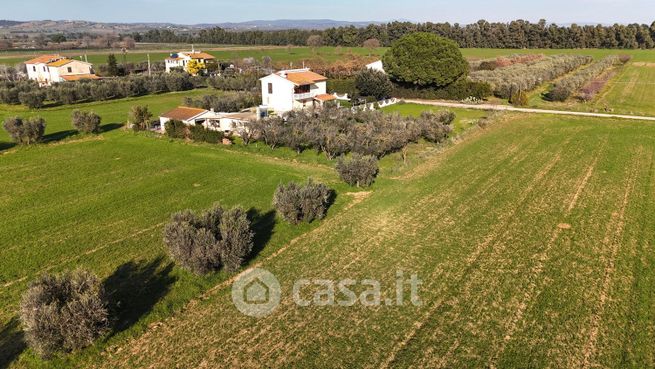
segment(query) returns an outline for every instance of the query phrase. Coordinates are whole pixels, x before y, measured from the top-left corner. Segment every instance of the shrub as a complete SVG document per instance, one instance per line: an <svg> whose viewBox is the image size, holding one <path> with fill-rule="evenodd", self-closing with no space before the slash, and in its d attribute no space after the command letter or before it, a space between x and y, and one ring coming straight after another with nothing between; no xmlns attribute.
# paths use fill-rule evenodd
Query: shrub
<svg viewBox="0 0 655 369"><path fill-rule="evenodd" d="M298 224L304 221L310 223L316 219L323 219L327 211L332 192L328 187L320 183L315 183L310 179L303 185L291 182L286 185L279 185L276 190L273 200L273 205L275 208L285 220L293 224Z"/></svg>
<svg viewBox="0 0 655 369"><path fill-rule="evenodd" d="M72 114L72 124L74 128L83 133L97 133L100 131L101 117L93 112L89 111L85 111L75 110Z"/></svg>
<svg viewBox="0 0 655 369"><path fill-rule="evenodd" d="M386 74L383 72L366 68L356 75L356 87L360 94L364 96L372 96L379 100L385 99L390 97L393 90L393 85Z"/></svg>
<svg viewBox="0 0 655 369"><path fill-rule="evenodd" d="M223 264L228 271L235 271L242 265L252 249L253 239L250 223L244 210L237 208L227 211L217 204L211 209L199 215L189 210L174 214L164 230L164 241L168 248L171 256L181 267L199 275L203 275L218 270Z"/></svg>
<svg viewBox="0 0 655 369"><path fill-rule="evenodd" d="M525 92L519 89L511 94L509 101L512 104L516 106L527 106L529 102L528 94Z"/></svg>
<svg viewBox="0 0 655 369"><path fill-rule="evenodd" d="M224 137L224 133L220 131L212 130L208 129L201 125L194 125L189 127L189 132L190 138L194 141L212 143L216 144L221 142Z"/></svg>
<svg viewBox="0 0 655 369"><path fill-rule="evenodd" d="M250 228L250 222L248 219L246 211L240 208L235 208L223 213L221 219L219 228L221 237L220 246L222 262L228 272L233 272L238 270L245 262L247 257L252 251L254 235Z"/></svg>
<svg viewBox="0 0 655 369"><path fill-rule="evenodd" d="M413 85L443 87L449 85L467 74L469 69L468 63L464 58L455 42L430 33L418 32L401 37L386 53L383 58L383 63L386 71L392 79L398 82Z"/></svg>
<svg viewBox="0 0 655 369"><path fill-rule="evenodd" d="M444 141L452 130L451 125L455 118L455 114L448 111L441 111L436 113L430 112L423 112L418 120L421 127L421 134L426 140L434 143L438 143Z"/></svg>
<svg viewBox="0 0 655 369"><path fill-rule="evenodd" d="M336 165L336 169L341 179L352 186L363 187L368 187L373 183L378 172L378 164L377 159L373 156L364 156L357 154L353 154L352 158L349 160L343 157L340 157Z"/></svg>
<svg viewBox="0 0 655 369"><path fill-rule="evenodd" d="M171 120L165 123L165 131L167 135L171 138L179 138L183 139L187 137L188 126L182 122L178 120Z"/></svg>
<svg viewBox="0 0 655 369"><path fill-rule="evenodd" d="M19 92L19 100L21 104L25 105L31 109L38 109L42 107L44 102L46 98L46 93L39 90L29 92Z"/></svg>
<svg viewBox="0 0 655 369"><path fill-rule="evenodd" d="M80 349L92 344L94 340L106 332L108 328L108 311L104 297L104 292L101 284L97 277L88 272L81 271L59 275L43 275L31 284L28 290L23 294L20 307L21 317L27 342L38 354L46 358L57 352L68 352Z"/></svg>
<svg viewBox="0 0 655 369"><path fill-rule="evenodd" d="M14 142L23 145L28 145L37 143L41 141L45 132L46 124L44 119L39 117L32 117L25 120L19 117L11 117L6 119L5 120L3 126Z"/></svg>
<svg viewBox="0 0 655 369"><path fill-rule="evenodd" d="M164 229L164 241L168 247L172 259L182 267L198 275L203 275L216 270L220 269L220 247L215 233L211 231L211 226L204 223L202 218L198 217L191 211L187 210L173 215L171 220Z"/></svg>
<svg viewBox="0 0 655 369"><path fill-rule="evenodd" d="M150 121L152 117L152 114L149 110L147 106L132 106L130 111L128 114L128 127L136 131L140 131L149 129L150 125Z"/></svg>

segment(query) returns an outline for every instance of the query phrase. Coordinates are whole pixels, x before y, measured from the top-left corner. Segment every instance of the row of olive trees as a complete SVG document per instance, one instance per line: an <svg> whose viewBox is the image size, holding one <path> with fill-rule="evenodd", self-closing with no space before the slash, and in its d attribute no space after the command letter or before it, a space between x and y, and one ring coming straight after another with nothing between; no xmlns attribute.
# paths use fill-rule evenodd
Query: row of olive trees
<svg viewBox="0 0 655 369"><path fill-rule="evenodd" d="M581 69L563 78L553 85L553 86L546 95L547 98L553 101L566 101L573 93L581 88L586 84L603 73L607 70L621 63L619 56L611 55L600 60L583 69Z"/></svg>
<svg viewBox="0 0 655 369"><path fill-rule="evenodd" d="M35 116L27 118L17 117L9 117L4 120L3 127L14 142L20 145L32 145L42 142L46 127L46 122L43 118ZM80 133L100 133L101 117L93 112L76 110L72 114L71 118L73 127Z"/></svg>
<svg viewBox="0 0 655 369"><path fill-rule="evenodd" d="M416 142L421 138L437 143L445 140L450 132L455 115L451 112L425 113L418 118L404 117L397 114L386 114L379 111L354 111L332 107L316 110L294 111L285 118L271 117L257 121L249 122L240 133L245 144L255 141L262 141L272 148L284 146L300 152L306 149L312 149L325 154L329 160L351 152L378 157L397 151L403 151L409 143Z"/></svg>
<svg viewBox="0 0 655 369"><path fill-rule="evenodd" d="M193 77L185 73L158 73L151 76L143 75L131 75L126 77L101 80L83 80L72 82L58 83L48 87L40 87L32 81L6 81L0 84L0 102L7 104L22 104L32 108L41 108L47 100L55 104L73 104L83 102L101 101L129 97L134 97L159 93L190 90L199 87L206 86L206 79Z"/></svg>
<svg viewBox="0 0 655 369"><path fill-rule="evenodd" d="M261 96L258 93L244 92L230 93L226 93L219 95L204 95L197 98L185 97L183 103L186 106L200 108L208 110L212 109L217 112L238 112L246 108L258 105L261 100Z"/></svg>
<svg viewBox="0 0 655 369"><path fill-rule="evenodd" d="M496 96L507 99L511 98L516 91L521 91L525 92L530 91L547 81L551 81L593 61L593 57L574 55L558 55L539 60L533 63L526 64L518 63L504 68L500 68L493 70L481 70L475 71L470 74L470 79L476 82L484 82L491 85Z"/></svg>

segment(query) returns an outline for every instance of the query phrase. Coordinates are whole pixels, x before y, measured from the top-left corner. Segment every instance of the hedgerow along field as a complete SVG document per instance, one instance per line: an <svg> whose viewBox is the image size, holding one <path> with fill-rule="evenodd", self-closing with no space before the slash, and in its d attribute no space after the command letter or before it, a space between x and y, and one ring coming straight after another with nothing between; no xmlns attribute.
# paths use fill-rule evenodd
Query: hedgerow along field
<svg viewBox="0 0 655 369"><path fill-rule="evenodd" d="M650 289L655 281L653 169L655 155L654 124L621 121L526 115L507 115L494 124L378 188L360 203L343 210L261 265L279 277L283 292L282 305L269 316L258 320L241 315L231 303L228 283L223 285L175 316L149 328L146 334L111 347L103 357L88 357L83 366L106 368L141 366L155 367L240 366L294 367L583 367L654 367L655 297ZM296 279L380 279L384 298L393 297L397 269L417 273L423 282L420 291L422 306L336 307L300 307L291 302L291 286Z"/></svg>

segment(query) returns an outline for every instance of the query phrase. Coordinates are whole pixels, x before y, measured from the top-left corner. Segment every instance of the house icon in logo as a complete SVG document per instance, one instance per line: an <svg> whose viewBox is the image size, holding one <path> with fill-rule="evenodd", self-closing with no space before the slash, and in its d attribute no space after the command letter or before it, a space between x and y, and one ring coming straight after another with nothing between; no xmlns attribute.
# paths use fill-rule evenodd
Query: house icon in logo
<svg viewBox="0 0 655 369"><path fill-rule="evenodd" d="M252 317L261 318L270 314L276 309L280 302L281 294L281 287L279 282L273 274L264 269L256 268L245 272L236 279L232 286L232 300L236 308L244 314Z"/></svg>
<svg viewBox="0 0 655 369"><path fill-rule="evenodd" d="M255 279L246 284L243 291L244 292L244 296L243 300L248 304L265 304L269 302L270 298L270 289L268 285L263 281L259 278L255 278Z"/></svg>

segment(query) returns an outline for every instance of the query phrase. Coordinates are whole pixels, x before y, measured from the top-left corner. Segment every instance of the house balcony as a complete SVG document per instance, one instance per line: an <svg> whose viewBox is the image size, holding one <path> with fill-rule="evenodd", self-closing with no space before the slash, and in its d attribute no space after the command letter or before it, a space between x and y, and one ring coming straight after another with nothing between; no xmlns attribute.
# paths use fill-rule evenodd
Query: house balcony
<svg viewBox="0 0 655 369"><path fill-rule="evenodd" d="M308 92L304 93L294 93L293 97L295 101L296 100L303 100L312 99L316 96L319 95L315 92Z"/></svg>

